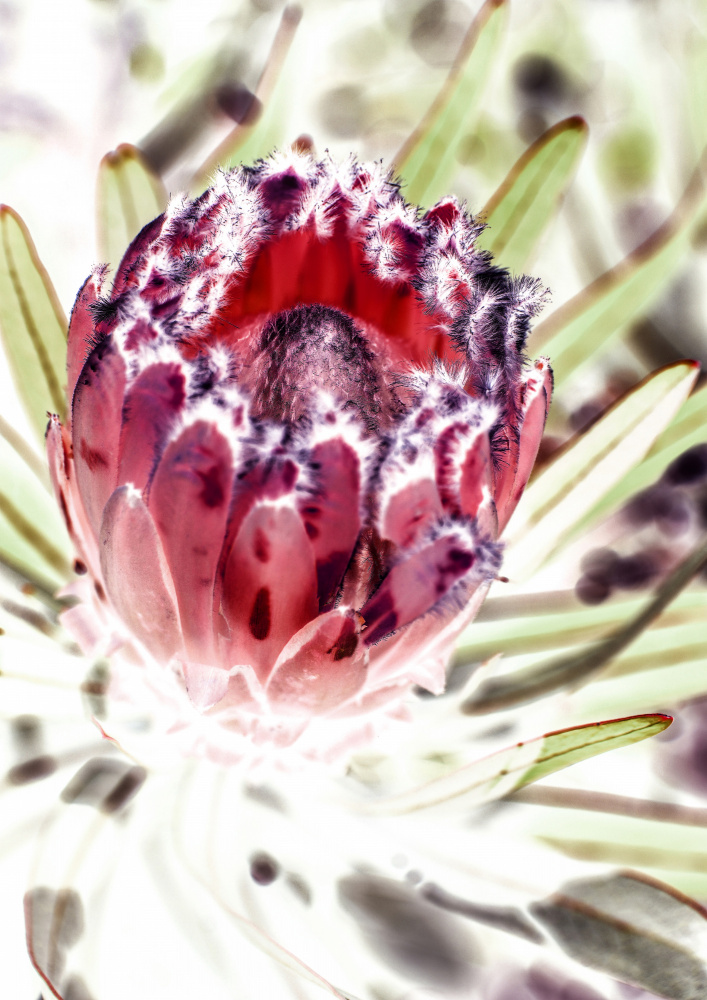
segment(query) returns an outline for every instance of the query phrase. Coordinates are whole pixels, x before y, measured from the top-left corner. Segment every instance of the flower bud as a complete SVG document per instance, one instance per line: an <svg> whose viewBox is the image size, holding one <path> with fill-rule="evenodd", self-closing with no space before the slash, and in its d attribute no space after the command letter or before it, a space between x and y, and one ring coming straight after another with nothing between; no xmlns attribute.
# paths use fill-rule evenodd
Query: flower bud
<svg viewBox="0 0 707 1000"><path fill-rule="evenodd" d="M70 428L51 421L47 444L55 487L80 558L90 572L76 585L85 599L64 618L86 651L112 651L116 686L126 690L139 673L195 749L222 759L236 759L258 748L293 746L304 756L332 756L372 735L386 716L401 715L405 696L415 684L436 693L444 688L446 660L501 565L498 538L525 486L538 449L549 402L552 375L545 360L529 366L523 352L531 318L544 300L538 283L497 268L475 242L482 227L449 198L423 214L407 205L381 165L340 164L290 152L218 176L214 186L196 200L177 199L132 242L108 292L102 270L89 277L74 306L69 336Z"/></svg>

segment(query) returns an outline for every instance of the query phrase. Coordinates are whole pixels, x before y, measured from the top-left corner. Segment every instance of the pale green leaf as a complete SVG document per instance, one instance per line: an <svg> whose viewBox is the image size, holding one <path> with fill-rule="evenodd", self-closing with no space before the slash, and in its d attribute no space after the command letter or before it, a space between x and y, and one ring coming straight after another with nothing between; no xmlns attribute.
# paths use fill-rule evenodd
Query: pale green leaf
<svg viewBox="0 0 707 1000"><path fill-rule="evenodd" d="M703 386L700 390L692 394L680 409L672 422L659 437L643 461L629 472L604 498L591 514L596 519L602 515L616 509L630 497L658 480L670 463L685 451L694 446L707 441L707 386Z"/></svg>
<svg viewBox="0 0 707 1000"><path fill-rule="evenodd" d="M509 795L515 790L565 767L607 751L624 747L659 733L670 724L671 719L663 715L645 715L582 726L551 733L530 741L522 742L405 792L365 804L361 809L370 815L397 815L442 804L463 795L465 805L477 805Z"/></svg>
<svg viewBox="0 0 707 1000"><path fill-rule="evenodd" d="M657 437L670 422L689 394L697 375L697 366L691 362L680 362L655 372L619 400L600 420L574 439L533 482L524 494L506 532L508 547L504 563L504 573L512 580L524 579L556 551L586 517L632 467L642 460Z"/></svg>
<svg viewBox="0 0 707 1000"><path fill-rule="evenodd" d="M480 246L492 253L497 263L516 273L522 272L526 263L547 225L551 221L559 201L571 180L587 140L587 124L580 116L574 116L560 122L548 130L531 145L515 164L501 185L479 214L488 226L479 239Z"/></svg>
<svg viewBox="0 0 707 1000"><path fill-rule="evenodd" d="M703 167L700 163L673 213L662 226L634 251L538 324L531 335L529 347L534 356L540 351L552 358L556 384L560 385L591 358L596 358L612 337L639 315L644 315L656 301L675 274L689 249L695 222L707 204Z"/></svg>
<svg viewBox="0 0 707 1000"><path fill-rule="evenodd" d="M707 994L707 912L695 902L672 888L637 872L625 871L598 878L579 880L568 884L556 895L531 906L531 912L576 961L673 1000L702 1000Z"/></svg>
<svg viewBox="0 0 707 1000"><path fill-rule="evenodd" d="M97 242L101 262L117 268L129 244L145 225L163 212L167 204L167 194L161 179L151 171L137 148L128 144L121 144L117 149L104 156L99 167L96 198Z"/></svg>
<svg viewBox="0 0 707 1000"><path fill-rule="evenodd" d="M7 563L11 568L31 579L36 577L47 589L54 590L67 579L70 573L71 548L64 524L55 501L46 488L44 479L39 469L31 467L0 432L0 561Z"/></svg>
<svg viewBox="0 0 707 1000"><path fill-rule="evenodd" d="M649 626L653 624L684 588L707 563L707 542L679 566L644 604L638 612L601 640L587 648L572 650L546 663L534 664L486 681L478 687L463 705L462 710L470 714L486 713L530 701L562 688L581 684L628 648Z"/></svg>
<svg viewBox="0 0 707 1000"><path fill-rule="evenodd" d="M470 27L462 43L459 54L444 84L421 123L395 158L395 169L404 182L404 195L414 204L429 206L448 192L448 186L456 168L456 153L460 142L473 125L480 107L484 88L500 44L507 13L505 0L486 0Z"/></svg>
<svg viewBox="0 0 707 1000"><path fill-rule="evenodd" d="M8 362L21 399L39 439L43 442L47 424L47 411L56 412L62 419L65 412L66 358L66 340L67 322L49 277L39 258L33 242L22 219L9 206L0 206L0 331Z"/></svg>
<svg viewBox="0 0 707 1000"><path fill-rule="evenodd" d="M196 172L189 187L194 195L204 192L211 182L214 172L219 168L228 170L242 163L251 163L269 154L283 143L284 108L288 105L288 91L291 86L291 76L296 70L291 61L286 62L301 16L301 8L289 4L283 11L281 21L255 92L257 102L255 114L248 120L236 125Z"/></svg>

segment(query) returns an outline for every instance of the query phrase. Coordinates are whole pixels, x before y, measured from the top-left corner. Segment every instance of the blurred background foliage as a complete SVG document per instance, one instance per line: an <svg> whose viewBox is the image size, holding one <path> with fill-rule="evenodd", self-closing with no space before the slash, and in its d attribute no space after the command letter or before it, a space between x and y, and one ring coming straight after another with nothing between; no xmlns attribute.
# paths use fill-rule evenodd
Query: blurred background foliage
<svg viewBox="0 0 707 1000"><path fill-rule="evenodd" d="M472 0L307 0L297 8L265 0L122 0L2 0L0 15L0 199L14 208L1 214L3 253L20 254L34 314L11 319L45 331L47 364L33 386L0 372L0 445L5 481L1 498L26 516L4 558L46 585L34 606L2 605L25 629L52 632L57 605L47 593L67 575L69 555L57 514L36 487L44 479L38 448L19 442L40 438L57 345L76 290L96 263L116 264L131 236L179 190L202 190L217 165L247 162L289 141L339 157L381 158L395 166L411 199L424 205L452 192L490 223L481 240L508 268L537 275L553 294L528 344L531 354L548 353L557 373L557 388L536 477L509 531L508 583L499 583L460 647L449 685L462 710L459 726L481 716L494 709L496 730L521 739L550 728L635 712L670 711L689 700L665 736L617 756L579 765L566 777L517 794L518 828L575 860L645 867L672 885L707 899L707 867L699 840L706 818L695 807L707 788L703 727L706 674L704 548L707 520L707 389L684 357L707 365L707 192L703 170L707 132L707 4L702 0ZM421 773L434 777L465 761L469 748L436 754L423 739ZM483 662L482 684L468 687L471 668ZM15 371L36 363L8 352ZM375 774L376 761L360 761L360 775ZM659 801L640 808L625 792ZM533 703L520 717L510 710Z"/></svg>

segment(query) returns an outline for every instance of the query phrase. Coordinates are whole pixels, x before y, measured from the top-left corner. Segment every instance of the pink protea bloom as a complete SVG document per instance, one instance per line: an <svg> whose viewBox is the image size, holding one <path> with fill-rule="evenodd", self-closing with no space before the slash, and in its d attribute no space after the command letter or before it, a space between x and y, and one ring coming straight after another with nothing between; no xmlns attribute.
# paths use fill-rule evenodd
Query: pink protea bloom
<svg viewBox="0 0 707 1000"><path fill-rule="evenodd" d="M194 748L231 760L259 747L295 746L305 756L330 756L376 732L379 719L404 712L404 699L414 684L436 693L444 689L446 660L501 565L498 538L529 479L551 398L551 372L545 360L529 365L522 354L529 324L544 295L534 280L511 277L474 244L482 227L449 198L422 215L407 204L381 165L339 164L289 152L219 176L211 189L195 200L177 199L133 240L108 291L99 270L83 286L72 313L68 351L70 428L50 421L48 448L55 488L86 575L76 590L84 601L66 614L66 623L87 651L113 652L118 689L129 687L139 675Z"/></svg>

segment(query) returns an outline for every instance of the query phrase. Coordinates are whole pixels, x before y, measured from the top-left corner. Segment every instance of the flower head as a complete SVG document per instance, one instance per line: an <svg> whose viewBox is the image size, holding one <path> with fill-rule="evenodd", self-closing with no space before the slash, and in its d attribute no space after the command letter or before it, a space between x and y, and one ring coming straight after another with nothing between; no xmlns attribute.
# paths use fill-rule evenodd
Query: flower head
<svg viewBox="0 0 707 1000"><path fill-rule="evenodd" d="M334 753L373 733L381 716L399 714L411 685L442 691L446 659L500 567L499 537L529 477L545 422L552 378L546 361L529 366L522 354L530 320L544 297L536 281L511 277L474 244L482 227L449 198L422 215L408 205L380 165L340 164L290 152L220 176L198 200L175 200L130 245L108 294L100 270L85 283L73 310L69 339L70 429L53 418L47 439L55 487L87 575L78 588L84 603L68 612L67 622L87 650L109 635L119 665L143 677L192 735L220 757L239 757L248 746L296 745L305 754Z"/></svg>

